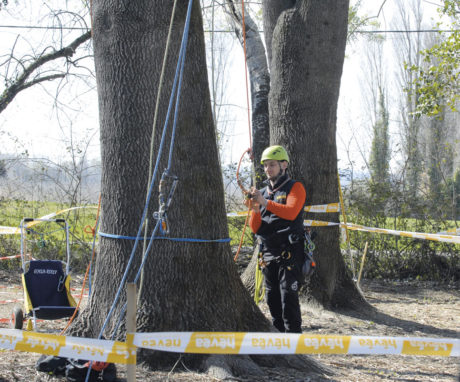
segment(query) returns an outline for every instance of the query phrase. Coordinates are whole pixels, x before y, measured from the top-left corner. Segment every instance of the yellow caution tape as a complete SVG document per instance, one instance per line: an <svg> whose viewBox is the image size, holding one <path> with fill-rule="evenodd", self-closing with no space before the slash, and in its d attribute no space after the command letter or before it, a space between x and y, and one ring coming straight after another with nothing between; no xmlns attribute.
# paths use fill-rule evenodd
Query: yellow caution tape
<svg viewBox="0 0 460 382"><path fill-rule="evenodd" d="M214 354L375 354L416 355L454 357L460 356L460 339L445 338L354 336L297 334L291 333L209 332L178 332L132 333L133 346L129 347L127 343L105 340L71 337L8 329L0 329L0 349L15 350L88 360L128 364L136 363L136 347L168 352Z"/></svg>
<svg viewBox="0 0 460 382"><path fill-rule="evenodd" d="M247 211L239 211L237 212L233 212L227 213L227 217L246 217L248 213Z"/></svg>
<svg viewBox="0 0 460 382"><path fill-rule="evenodd" d="M319 205L306 206L304 209L305 212L316 213L330 213L339 212L340 208L338 203L333 203L329 204Z"/></svg>
<svg viewBox="0 0 460 382"><path fill-rule="evenodd" d="M96 206L76 206L78 207L73 207L57 211L41 217L37 219L51 219L56 216L60 214L74 210L86 208L99 208ZM20 227L16 227L0 226L0 235L13 234L20 234L21 232ZM35 221L31 221L26 224L26 228L29 228L42 222L41 220L33 220Z"/></svg>
<svg viewBox="0 0 460 382"><path fill-rule="evenodd" d="M443 242L456 244L460 244L460 236L451 235L435 234L414 232L406 231L402 231L387 229L368 227L351 223L346 224L342 223L330 222L314 220L304 220L304 226L314 226L318 227L331 226L339 226L342 228L347 228L350 230L387 234L418 239L422 239L427 240Z"/></svg>
<svg viewBox="0 0 460 382"><path fill-rule="evenodd" d="M20 233L20 229L17 227L0 226L0 234L6 235L7 234L18 234Z"/></svg>
<svg viewBox="0 0 460 382"><path fill-rule="evenodd" d="M329 222L316 220L304 220L304 225L307 226L317 226L321 227L328 226L336 226L340 224L340 223Z"/></svg>
<svg viewBox="0 0 460 382"><path fill-rule="evenodd" d="M134 345L144 348L163 351L185 353L226 354L358 354L400 354L442 356L460 356L460 339L388 337L317 335L285 333L254 333L238 332L234 333L220 332L163 332L161 333L136 333L134 337Z"/></svg>
<svg viewBox="0 0 460 382"><path fill-rule="evenodd" d="M0 329L0 348L10 350L14 350L44 354L72 358L113 363L128 364L136 364L136 347L129 348L127 344L123 342L85 338L69 337L57 335L23 331L14 329Z"/></svg>
<svg viewBox="0 0 460 382"><path fill-rule="evenodd" d="M453 229L449 229L446 231L439 232L436 234L440 234L455 235L460 236L460 228L451 228Z"/></svg>
<svg viewBox="0 0 460 382"><path fill-rule="evenodd" d="M443 242L449 243L460 244L460 236L436 234L422 233L405 231L401 231L386 229L367 227L351 223L347 223L346 227L351 230L356 230L360 231L371 232L394 235L412 238ZM345 227L344 223L339 225L342 227Z"/></svg>

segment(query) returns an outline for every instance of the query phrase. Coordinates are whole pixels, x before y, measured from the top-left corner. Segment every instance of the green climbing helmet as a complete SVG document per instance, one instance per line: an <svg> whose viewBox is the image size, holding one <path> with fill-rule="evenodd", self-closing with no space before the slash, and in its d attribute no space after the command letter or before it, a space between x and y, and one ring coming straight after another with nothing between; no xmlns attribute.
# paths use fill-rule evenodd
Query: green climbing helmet
<svg viewBox="0 0 460 382"><path fill-rule="evenodd" d="M287 161L289 164L289 157L287 151L282 146L278 145L274 145L267 148L263 151L261 159L261 163L262 165L265 160L267 160Z"/></svg>

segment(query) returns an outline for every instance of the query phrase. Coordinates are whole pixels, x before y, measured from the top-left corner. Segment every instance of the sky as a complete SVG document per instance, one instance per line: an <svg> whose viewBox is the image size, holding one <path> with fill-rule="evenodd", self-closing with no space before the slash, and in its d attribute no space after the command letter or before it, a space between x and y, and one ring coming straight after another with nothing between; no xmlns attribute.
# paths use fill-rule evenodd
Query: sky
<svg viewBox="0 0 460 382"><path fill-rule="evenodd" d="M61 158L69 158L68 148L77 143L81 150L87 150L89 159L99 158L97 96L93 82L87 83L75 81L62 83L56 82L29 89L20 94L5 111L0 114L0 153L20 153L26 150L31 157L49 157L57 161ZM363 54L363 37L359 37L357 41L347 47L346 57L343 72L338 112L337 137L339 167L346 167L352 160L358 168L363 168L370 144L369 119L360 95L364 74L362 70ZM249 146L244 67L244 60L241 47L231 34L226 34L226 45L232 47L230 53L225 55L227 68L225 94L225 103L231 105L223 111L226 115L225 119L229 121L223 129L222 137L224 150L221 158L223 163L235 162ZM54 31L0 28L0 55L3 61L20 33L24 38L19 38L16 43L16 52L41 45ZM52 25L56 20L49 18L47 9L34 7L34 2L30 1L18 12L14 2L9 15L3 8L0 12L0 25ZM360 15L377 16L378 12L379 30L393 29L392 21L396 0L363 0ZM388 57L388 71L394 71L396 66L390 42L398 35L388 34L385 53ZM429 22L431 16L436 16L436 7L431 1L422 1L426 16L425 21ZM393 143L397 141L396 130L397 121L392 122ZM78 36L80 32L70 32L67 41L71 41L70 36ZM55 96L59 91L59 105L54 102ZM68 20L63 14L61 20L65 26Z"/></svg>
<svg viewBox="0 0 460 382"><path fill-rule="evenodd" d="M370 132L369 115L365 112L366 106L361 97L362 90L361 86L366 75L363 71L364 37L360 35L356 41L347 46L346 54L343 71L338 109L337 134L337 144L339 163L340 168L349 167L352 160L357 171L365 170L365 158L367 161L371 141ZM234 66L229 88L230 98L227 103L239 105L235 109L237 122L228 145L231 149L224 154L224 162L229 161L233 162L238 161L242 153L248 148L249 144L245 88L244 79L244 60L241 48L237 42L232 51ZM377 20L379 24L378 30L384 30L403 29L394 25L397 0L362 0L359 14ZM385 59L388 63L387 67L389 79L389 86L395 86L391 79L397 67L392 46L392 40L401 38L401 34L386 34L386 41L384 51ZM400 138L397 131L397 99L392 99L390 103L391 112L390 131L395 146ZM432 18L437 16L437 7L435 3L422 0L421 5L424 11L424 22L428 27ZM409 5L414 0L404 0L403 3Z"/></svg>

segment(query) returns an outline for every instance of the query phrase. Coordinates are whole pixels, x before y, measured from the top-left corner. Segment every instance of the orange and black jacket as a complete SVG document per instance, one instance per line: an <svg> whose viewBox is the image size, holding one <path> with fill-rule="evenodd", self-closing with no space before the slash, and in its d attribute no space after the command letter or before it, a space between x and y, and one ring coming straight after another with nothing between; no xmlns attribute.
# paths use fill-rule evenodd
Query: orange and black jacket
<svg viewBox="0 0 460 382"><path fill-rule="evenodd" d="M305 189L301 183L290 179L287 175L283 175L272 188L270 184L261 190L261 193L268 202L266 207L260 205L260 213L252 212L250 222L250 227L255 234L260 237L263 245L263 251L273 252L281 250L289 244L289 234L297 234L303 237L303 217L304 213L303 208L305 203L306 193Z"/></svg>

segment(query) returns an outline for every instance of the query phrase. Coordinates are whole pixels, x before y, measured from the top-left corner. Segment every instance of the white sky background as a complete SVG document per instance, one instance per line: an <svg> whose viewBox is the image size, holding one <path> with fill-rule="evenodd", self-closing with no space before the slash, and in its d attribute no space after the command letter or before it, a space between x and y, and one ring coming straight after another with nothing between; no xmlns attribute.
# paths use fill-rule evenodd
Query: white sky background
<svg viewBox="0 0 460 382"><path fill-rule="evenodd" d="M27 149L31 157L51 157L54 161L68 157L67 148L71 143L80 142L82 149L90 139L88 151L89 159L99 157L97 96L93 81L88 85L80 81L70 81L64 88L56 83L31 88L19 94L0 116L0 153L18 153ZM363 75L361 64L363 60L362 45L363 37L359 37L358 41L347 47L339 104L337 140L340 169L349 166L348 156L351 155L357 169L364 167L363 155L367 158L370 145L370 125L361 99ZM227 68L225 78L227 84L224 88L225 99L221 101L229 106L220 110L227 122L222 128L223 163L236 162L249 145L244 69L244 61L241 47L232 34L220 33L216 38L225 38L225 45L233 48L225 54ZM0 11L0 25L52 25L53 21L46 16L50 11L42 7L35 10L33 0L23 8L12 2L7 8ZM16 51L28 49L32 46L37 46L49 36L52 31L0 28L0 55L8 54L17 36L21 34L25 38L18 40ZM379 16L380 30L394 29L391 23L396 0L387 0ZM388 75L392 77L399 64L395 62L390 40L399 36L390 34L386 35L388 43L384 53L388 55ZM376 16L383 1L363 0L361 15ZM430 17L436 17L436 6L428 1L422 1L426 22L430 23ZM390 115L393 146L397 140L396 129L397 123L394 105L391 105ZM54 94L62 88L59 100L65 107L54 105ZM80 34L80 31L72 31L73 38L65 40L67 44ZM215 29L223 29L221 20Z"/></svg>
<svg viewBox="0 0 460 382"><path fill-rule="evenodd" d="M363 89L367 74L364 65L365 57L364 53L366 38L361 34L357 41L347 45L346 54L343 71L338 109L337 136L337 143L339 163L339 168L350 168L352 161L355 172L368 172L364 158L368 161L371 144L371 135L372 127L364 97L369 97ZM396 82L396 74L403 63L396 61L394 45L395 40L401 40L404 36L398 33L383 34L385 41L383 51L387 79L390 128L390 144L392 153L391 167L394 168L397 164L398 157L395 153L400 142L399 129L400 118L398 103L403 95ZM362 9L358 14L373 17L379 15L377 19L371 21L378 21L379 26L374 29L383 30L401 30L406 29L401 25L395 26L397 15L397 0L378 1L374 0L363 0ZM432 29L438 17L436 1L421 0L421 4L423 15L422 29ZM409 7L413 0L403 0L404 5ZM366 27L365 30L372 30L372 27Z"/></svg>
<svg viewBox="0 0 460 382"><path fill-rule="evenodd" d="M89 157L99 157L97 96L94 79L76 80L73 76L65 80L57 80L37 85L19 93L9 106L0 115L0 126L1 138L0 153L21 153L26 149L31 157L49 157L55 161L68 159L68 149L72 144L88 151ZM0 25L58 26L60 22L67 27L85 27L89 21L88 15L81 20L70 22L71 16L64 13L50 18L50 9L33 0L29 0L22 5L12 2L0 11ZM59 42L60 34L57 30L0 28L0 54L3 62L13 46L18 57L23 53L40 52L50 44L51 39ZM65 31L61 46L54 44L59 47L68 45L85 31L79 30L74 31ZM79 64L94 70L93 59L86 59ZM73 11L83 15L87 14L81 1L76 4L82 8ZM82 69L80 74L87 76L89 71ZM8 73L14 71L12 64ZM61 69L65 69L61 58ZM54 101L59 93L58 102ZM57 5L63 2L55 1ZM88 142L92 143L87 147Z"/></svg>

